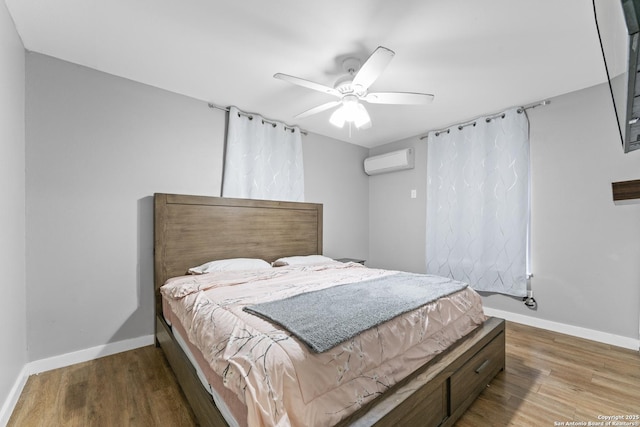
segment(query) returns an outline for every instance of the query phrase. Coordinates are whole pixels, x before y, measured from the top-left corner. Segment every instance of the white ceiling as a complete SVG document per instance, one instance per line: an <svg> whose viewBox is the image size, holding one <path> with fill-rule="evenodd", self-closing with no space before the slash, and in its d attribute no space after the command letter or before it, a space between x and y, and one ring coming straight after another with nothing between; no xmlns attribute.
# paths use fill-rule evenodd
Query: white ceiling
<svg viewBox="0 0 640 427"><path fill-rule="evenodd" d="M222 106L234 105L243 110L299 126L309 131L368 147L403 139L517 105L524 105L604 82L606 77L595 26L591 0L348 0L299 1L273 0L253 0L235 1L207 0L5 0L27 49ZM397 52L381 77L372 86L371 91L407 91L435 93L435 102L426 106L366 105L374 122L372 128L362 131L335 128L327 123L331 110L298 121L293 118L298 113L335 98L272 78L277 71L331 86L341 73L341 59L355 55L364 60L380 44Z"/></svg>

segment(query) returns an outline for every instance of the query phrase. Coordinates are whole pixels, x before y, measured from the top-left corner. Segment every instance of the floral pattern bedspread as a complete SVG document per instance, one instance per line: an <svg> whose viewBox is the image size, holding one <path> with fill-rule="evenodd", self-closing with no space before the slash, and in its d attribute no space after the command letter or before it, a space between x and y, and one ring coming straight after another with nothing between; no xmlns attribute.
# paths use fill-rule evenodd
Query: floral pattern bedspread
<svg viewBox="0 0 640 427"><path fill-rule="evenodd" d="M160 289L165 301L184 328L190 341L199 349L210 366L247 407L247 421L250 426L325 426L333 425L385 391L480 324L485 320L479 295L469 287L393 319L323 353L315 354L285 330L263 319L242 310L244 306L285 298L296 294L397 273L396 271L367 268L358 263L332 264L274 268L251 271L220 272L196 276L184 276L171 279Z"/></svg>

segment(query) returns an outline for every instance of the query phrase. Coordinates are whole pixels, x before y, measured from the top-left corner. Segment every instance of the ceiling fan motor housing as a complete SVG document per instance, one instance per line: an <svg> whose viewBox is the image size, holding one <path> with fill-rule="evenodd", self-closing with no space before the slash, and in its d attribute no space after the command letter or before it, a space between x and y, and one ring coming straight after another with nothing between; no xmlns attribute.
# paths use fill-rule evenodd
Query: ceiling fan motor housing
<svg viewBox="0 0 640 427"><path fill-rule="evenodd" d="M367 91L363 88L357 88L352 85L353 78L360 69L362 64L360 60L353 57L345 59L342 64L342 67L346 75L339 77L334 84L334 88L343 94L355 93L358 97L363 96Z"/></svg>

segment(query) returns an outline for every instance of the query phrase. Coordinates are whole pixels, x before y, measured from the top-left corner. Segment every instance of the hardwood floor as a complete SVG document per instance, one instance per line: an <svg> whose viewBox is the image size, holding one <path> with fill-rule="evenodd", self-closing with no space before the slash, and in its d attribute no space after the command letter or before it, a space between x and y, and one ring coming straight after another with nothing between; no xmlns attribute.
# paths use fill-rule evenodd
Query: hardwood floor
<svg viewBox="0 0 640 427"><path fill-rule="evenodd" d="M588 423L607 422L597 417L620 415L625 416L640 415L640 356L637 352L508 322L507 326L506 369L498 375L457 423L455 427L506 426L558 426L573 421ZM101 426L196 426L193 416L160 349L147 347L36 375L30 376L7 427ZM640 419L621 420L635 425L640 427Z"/></svg>
<svg viewBox="0 0 640 427"><path fill-rule="evenodd" d="M196 426L193 415L160 348L150 346L31 376L27 382L7 427L87 427L163 426Z"/></svg>
<svg viewBox="0 0 640 427"><path fill-rule="evenodd" d="M507 321L506 350L506 369L495 378L457 423L455 427L502 426L553 426L568 425L572 421L607 425L602 416L630 416L617 420L631 423L622 425L640 426L640 408L640 352L633 351L513 323Z"/></svg>

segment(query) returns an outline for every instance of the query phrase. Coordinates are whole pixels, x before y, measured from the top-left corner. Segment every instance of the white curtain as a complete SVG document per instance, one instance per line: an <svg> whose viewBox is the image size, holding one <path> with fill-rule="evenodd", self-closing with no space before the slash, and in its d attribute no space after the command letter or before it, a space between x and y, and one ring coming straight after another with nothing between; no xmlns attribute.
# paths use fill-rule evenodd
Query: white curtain
<svg viewBox="0 0 640 427"><path fill-rule="evenodd" d="M476 290L526 297L529 249L529 125L525 112L514 108L501 115L476 120L475 125L457 126L443 132L431 132L428 136L427 185L427 229L426 244L427 272L467 282Z"/></svg>
<svg viewBox="0 0 640 427"><path fill-rule="evenodd" d="M304 201L304 178L301 133L298 128L267 120L257 115L240 112L236 107L231 107L229 113L222 195L228 197L290 201Z"/></svg>

